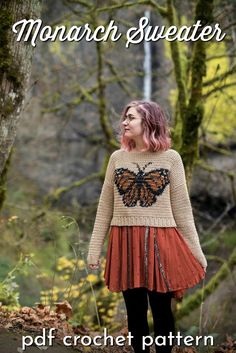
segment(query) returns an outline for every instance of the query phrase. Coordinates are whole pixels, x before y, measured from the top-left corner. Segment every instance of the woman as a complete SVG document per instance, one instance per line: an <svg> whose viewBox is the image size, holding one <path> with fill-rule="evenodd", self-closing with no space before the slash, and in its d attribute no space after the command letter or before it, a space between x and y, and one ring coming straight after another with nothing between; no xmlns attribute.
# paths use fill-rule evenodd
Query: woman
<svg viewBox="0 0 236 353"><path fill-rule="evenodd" d="M100 264L100 256L105 236L110 226L109 239L104 277L109 290L116 292L122 291L127 309L128 329L134 337L132 343L135 353L144 352L149 352L149 347L142 351L142 336L150 335L147 319L148 299L151 307L154 323L154 336L166 336L166 345L155 346L157 353L170 353L172 346L167 338L170 333L175 334L174 320L171 308L171 297L182 298L186 289L194 286L204 278L207 265L206 259L202 251L195 226L189 197L187 189L184 169L181 157L178 152L170 148L170 141L167 120L160 106L154 102L148 101L135 101L128 104L123 111L121 123L121 148L113 153L109 160L101 193L87 259L90 269L97 269Z"/></svg>

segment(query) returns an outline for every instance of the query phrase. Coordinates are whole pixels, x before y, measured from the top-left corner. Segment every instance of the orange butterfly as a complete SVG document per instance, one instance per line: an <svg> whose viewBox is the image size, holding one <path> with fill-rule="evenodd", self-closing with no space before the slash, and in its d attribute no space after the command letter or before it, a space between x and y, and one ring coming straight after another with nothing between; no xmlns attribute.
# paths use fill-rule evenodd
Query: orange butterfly
<svg viewBox="0 0 236 353"><path fill-rule="evenodd" d="M169 170L167 169L160 168L152 170L146 173L144 171L147 166L153 162L149 162L141 169L139 165L136 163L138 170L138 174L126 168L121 168L115 169L115 183L117 187L119 194L122 195L122 200L125 206L130 207L135 207L138 201L141 207L148 207L155 203L157 197L163 192L165 188L169 183Z"/></svg>

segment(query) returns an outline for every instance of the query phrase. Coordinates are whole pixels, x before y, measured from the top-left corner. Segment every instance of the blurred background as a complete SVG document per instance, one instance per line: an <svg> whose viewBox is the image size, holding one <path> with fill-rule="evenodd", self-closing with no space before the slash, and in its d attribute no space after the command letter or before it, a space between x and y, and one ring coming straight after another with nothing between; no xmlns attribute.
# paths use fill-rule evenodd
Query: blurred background
<svg viewBox="0 0 236 353"><path fill-rule="evenodd" d="M1 181L1 196L2 204L0 230L0 302L7 307L32 306L39 302L50 305L65 299L72 305L74 314L71 323L89 326L96 331L105 326L114 331L122 329L126 323L125 311L120 293L111 293L104 287L103 276L107 239L104 246L102 269L94 272L87 270L85 261L107 161L111 153L120 146L117 137L120 114L129 101L137 99L150 99L160 103L170 120L173 148L181 153L185 164L195 219L202 247L208 261L208 268L205 282L189 290L183 302L173 303L178 329L185 334L211 334L220 342L228 334L236 339L235 323L236 315L235 267L236 263L236 184L235 180L236 166L236 62L236 0L208 1L109 1L43 0L40 15L45 25L83 26L87 22L94 28L101 24L105 26L113 19L124 35L129 27L137 26L140 18L147 15L151 26L192 25L199 18L206 23L218 23L227 36L220 42L212 40L203 44L198 42L170 42L163 40L155 42L143 42L125 49L125 36L115 42L87 42L83 40L79 42L38 42L34 51L30 79L13 148L4 170L5 174Z"/></svg>

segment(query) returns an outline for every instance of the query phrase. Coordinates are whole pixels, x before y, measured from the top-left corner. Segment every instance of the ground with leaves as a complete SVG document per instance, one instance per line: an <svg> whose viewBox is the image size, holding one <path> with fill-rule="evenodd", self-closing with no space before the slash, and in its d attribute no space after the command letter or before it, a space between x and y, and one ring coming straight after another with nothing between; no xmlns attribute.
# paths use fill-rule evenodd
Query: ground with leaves
<svg viewBox="0 0 236 353"><path fill-rule="evenodd" d="M53 346L47 346L47 340L45 346L38 346L34 343L29 347L26 348L25 352L38 352L38 349L42 350L46 350L50 353L52 352L67 353L76 350L82 352L123 352L132 352L132 348L126 344L124 347L115 346L84 346L79 342L73 347L66 347L63 343L63 336L82 336L84 335L93 337L102 333L98 332L94 332L83 326L79 326L73 327L67 320L72 317L72 309L70 305L67 301L57 303L54 311L48 306L40 304L33 308L27 307L23 307L18 311L8 312L2 309L0 312L0 353L11 353L15 352L22 353L22 336L30 336L33 338L42 334L44 329L48 332L50 328L55 328L53 333L55 336L55 340L53 340ZM212 348L211 353L236 353L236 339L234 342L231 337L227 336L226 341L219 346ZM199 351L192 347L190 348L173 347L173 353L196 353ZM120 335L126 336L128 332L127 327L126 327L120 331L112 334L114 338ZM151 353L155 352L154 347L151 347Z"/></svg>

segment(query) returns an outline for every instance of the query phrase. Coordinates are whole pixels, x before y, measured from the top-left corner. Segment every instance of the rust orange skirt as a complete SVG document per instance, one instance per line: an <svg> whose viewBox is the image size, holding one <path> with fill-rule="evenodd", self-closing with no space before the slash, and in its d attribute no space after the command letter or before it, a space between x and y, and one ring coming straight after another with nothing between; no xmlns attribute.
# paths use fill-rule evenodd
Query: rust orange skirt
<svg viewBox="0 0 236 353"><path fill-rule="evenodd" d="M115 292L119 292L131 288L143 287L160 292L165 292L169 291L173 292L173 297L178 298L182 298L186 289L194 286L202 280L205 276L204 269L192 253L184 239L175 227L168 227L162 228L142 226L111 226L106 258L106 263L104 275L105 282L110 291Z"/></svg>

